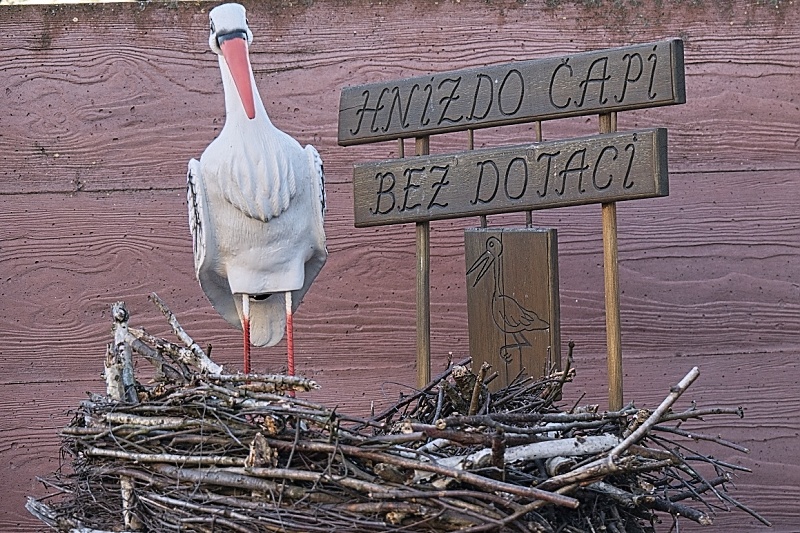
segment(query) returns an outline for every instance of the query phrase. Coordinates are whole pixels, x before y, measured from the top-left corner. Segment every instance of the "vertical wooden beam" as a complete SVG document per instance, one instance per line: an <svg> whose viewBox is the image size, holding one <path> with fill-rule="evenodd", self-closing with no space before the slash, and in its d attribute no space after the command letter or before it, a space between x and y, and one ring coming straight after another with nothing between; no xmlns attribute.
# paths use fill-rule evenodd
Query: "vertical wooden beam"
<svg viewBox="0 0 800 533"><path fill-rule="evenodd" d="M604 283L607 341L608 395L610 410L620 410L623 406L623 386L620 311L620 295L618 261L617 224L616 202L602 203L602 220L604 263ZM610 133L616 131L616 113L608 113L599 115L600 133Z"/></svg>
<svg viewBox="0 0 800 533"><path fill-rule="evenodd" d="M535 134L535 142L542 142L542 123L543 122L539 121L534 122ZM526 227L530 228L533 226L532 211L527 211L525 217L526 215Z"/></svg>
<svg viewBox="0 0 800 533"><path fill-rule="evenodd" d="M469 128L468 133L468 150L474 150L474 130ZM488 224L486 215L480 215L480 228L486 228Z"/></svg>
<svg viewBox="0 0 800 533"><path fill-rule="evenodd" d="M416 322L417 344L417 385L420 389L425 387L429 382L431 378L430 345L430 222L425 222L416 223L417 286L416 297L417 302L416 309L417 318ZM429 154L429 136L416 138L415 145L415 155L420 156Z"/></svg>

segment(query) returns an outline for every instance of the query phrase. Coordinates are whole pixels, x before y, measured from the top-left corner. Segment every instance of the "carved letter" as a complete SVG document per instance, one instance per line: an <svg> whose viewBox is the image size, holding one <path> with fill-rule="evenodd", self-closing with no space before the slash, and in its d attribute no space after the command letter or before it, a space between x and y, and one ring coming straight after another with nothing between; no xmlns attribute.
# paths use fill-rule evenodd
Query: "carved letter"
<svg viewBox="0 0 800 533"><path fill-rule="evenodd" d="M578 173L578 191L581 193L585 192L582 184L583 172L589 168L589 166L585 164L585 160L586 148L575 151L571 154L563 170L559 171L559 175L562 179L562 187L560 192L556 190L557 194L563 195L565 191L567 177L571 173ZM572 163L576 156L580 156L579 162L577 167L571 167Z"/></svg>
<svg viewBox="0 0 800 533"><path fill-rule="evenodd" d="M613 173L610 173L606 185L600 186L597 182L597 172L600 165L602 159L606 151L613 151L612 161L616 161L618 154L618 149L612 145L611 146L607 146L602 149L595 163L592 178L595 188L599 190L603 190L609 187L613 179Z"/></svg>
<svg viewBox="0 0 800 533"><path fill-rule="evenodd" d="M434 206L445 208L448 204L448 202L443 203L437 203L436 199L442 187L451 183L446 178L449 171L449 164L444 166L432 166L430 172L443 171L440 179L432 184L432 187L435 191L427 207L428 211Z"/></svg>
<svg viewBox="0 0 800 533"><path fill-rule="evenodd" d="M628 181L631 171L635 154L635 146L633 143L629 143L625 148L626 153L629 149L631 153L623 183L623 189L630 189L634 184L631 180L630 184ZM636 137L634 134L634 141L636 141Z"/></svg>
<svg viewBox="0 0 800 533"><path fill-rule="evenodd" d="M512 116L518 112L522 104L524 96L524 80L522 75L517 69L512 69L505 76L500 86L498 94L498 105L501 113L506 116ZM507 82L512 74L515 74L519 81L519 96L513 110L507 112L504 110L503 101L503 93Z"/></svg>
<svg viewBox="0 0 800 533"><path fill-rule="evenodd" d="M356 110L356 114L359 118L358 123L355 129L356 130L350 129L350 133L353 135L357 135L361 127L366 113L373 113L372 123L374 126L375 119L375 115L381 108L378 107L372 108L367 107L370 99L370 92L366 89L361 96L364 96L364 101L362 106L360 109Z"/></svg>
<svg viewBox="0 0 800 533"><path fill-rule="evenodd" d="M381 102L385 94L389 92L389 88L383 88L380 94L376 103L376 108L373 117L371 125L371 132L375 133L379 131L379 129L376 125L376 121L378 116L378 113L384 109L384 107Z"/></svg>
<svg viewBox="0 0 800 533"><path fill-rule="evenodd" d="M560 69L565 68L569 69L569 77L571 78L573 75L573 71L572 67L568 64L569 58L567 58L554 70L551 79L549 87L549 96L551 105L556 108L561 109L567 108L571 102L571 97L568 97L565 103L562 105L557 104L554 100L553 94L554 92L555 79Z"/></svg>
<svg viewBox="0 0 800 533"><path fill-rule="evenodd" d="M370 208L370 213L378 215L383 215L388 213L395 207L395 197L392 191L396 182L394 174L390 172L381 174L380 173L376 175L375 179L380 181L377 193L377 202L374 210ZM391 203L387 208L382 210L381 205L383 196L389 196ZM385 180L391 179L391 183L386 187L384 188Z"/></svg>
<svg viewBox="0 0 800 533"><path fill-rule="evenodd" d="M412 205L408 205L410 190L413 189L417 189L421 186L417 183L413 183L412 181L414 173L423 173L426 169L424 168L408 168L404 170L404 174L407 178L407 182L403 189L405 193L403 205L397 209L401 212L413 209L422 205L418 202Z"/></svg>
<svg viewBox="0 0 800 533"><path fill-rule="evenodd" d="M651 99L656 99L657 94L652 91L653 87L657 63L657 55L654 53L651 53L648 57L648 62L652 62L652 66L649 83L648 90L648 97ZM657 47L653 47L653 52L657 49Z"/></svg>
<svg viewBox="0 0 800 533"><path fill-rule="evenodd" d="M522 157L514 157L509 163L506 170L505 177L504 187L506 195L509 199L514 200L520 199L525 194L528 181L528 168L526 159ZM520 192L515 196L510 194L509 189L509 176L515 163L521 163L523 180Z"/></svg>
<svg viewBox="0 0 800 533"><path fill-rule="evenodd" d="M383 129L384 132L388 131L391 124L394 111L396 105L398 112L398 117L400 121L400 127L403 129L410 127L407 120L409 110L411 106L411 102L415 90L419 89L419 84L414 84L411 89L406 102L406 107L404 113L400 97L400 91L399 87L394 87L392 91L394 95L387 119L386 125Z"/></svg>
<svg viewBox="0 0 800 533"><path fill-rule="evenodd" d="M433 91L431 83L429 83L425 86L424 90L428 92L425 104L423 108L423 112L420 121L420 126L426 126L430 123L430 119L426 117L427 113L430 108L431 104ZM433 79L430 80L433 81Z"/></svg>
<svg viewBox="0 0 800 533"><path fill-rule="evenodd" d="M643 61L641 55L637 52L632 54L625 54L623 57L623 61L627 61L627 65L625 77L621 93L619 97L615 96L615 100L618 104L624 101L628 84L637 82L640 78L643 72ZM636 59L638 63L638 72L635 77L631 77L631 69L634 59Z"/></svg>
<svg viewBox="0 0 800 533"><path fill-rule="evenodd" d="M551 165L552 159L559 155L560 151L552 153L543 153L537 156L536 162L540 162L543 157L547 157L547 163L545 175L544 186L541 191L537 191L540 198L546 197L548 187L550 172L551 174Z"/></svg>
<svg viewBox="0 0 800 533"><path fill-rule="evenodd" d="M583 91L581 101L575 103L575 107L582 107L585 101L588 87L590 83L600 83L600 88L598 102L601 104L605 104L607 100L604 95L605 82L611 78L607 73L607 69L608 57L601 57L592 62L592 63L587 71L586 79L580 82L579 86L583 88ZM594 69L597 64L602 64L602 75L599 77L591 77Z"/></svg>
<svg viewBox="0 0 800 533"><path fill-rule="evenodd" d="M451 93L447 96L442 97L439 101L439 105L444 105L437 124L441 124L446 121L453 123L457 123L463 119L463 115L458 116L458 118L451 118L445 116L451 103L452 102L459 99L461 97L455 94L460 84L461 78L448 78L441 81L436 90L442 90L442 86L448 82L453 83L453 87Z"/></svg>
<svg viewBox="0 0 800 533"><path fill-rule="evenodd" d="M491 159L486 161L477 162L477 166L480 167L480 172L476 188L475 199L469 202L473 205L480 203L490 203L495 198L499 185L499 171L497 166ZM481 198L481 188L484 175L484 171L487 165L494 171L494 186L490 196L487 198Z"/></svg>
<svg viewBox="0 0 800 533"><path fill-rule="evenodd" d="M493 103L493 97L494 93L493 86L493 82L491 77L487 75L478 73L477 77L478 81L473 98L472 108L470 114L467 118L467 120L471 120L475 119L480 120L484 119L490 111ZM481 88L485 79L488 81L488 102L482 115L478 116L476 114L476 109L480 95Z"/></svg>

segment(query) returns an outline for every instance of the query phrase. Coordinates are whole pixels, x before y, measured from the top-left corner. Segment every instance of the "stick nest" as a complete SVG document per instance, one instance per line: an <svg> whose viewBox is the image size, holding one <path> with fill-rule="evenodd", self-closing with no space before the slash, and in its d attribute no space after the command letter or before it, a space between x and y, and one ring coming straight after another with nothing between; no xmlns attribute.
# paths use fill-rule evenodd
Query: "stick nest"
<svg viewBox="0 0 800 533"><path fill-rule="evenodd" d="M508 387L490 393L491 368L471 368L469 360L454 364L422 390L402 398L385 412L362 419L290 395L318 387L312 380L289 376L226 374L186 334L158 296L151 295L185 345L174 344L127 326L128 315L121 303L114 304L115 339L106 356L107 395L94 395L80 404L71 423L62 431L63 453L70 460L43 482L56 493L43 499L28 499L28 510L58 531L250 532L261 531L418 531L653 532L663 520L674 528L679 517L708 525L717 511L738 508L767 523L762 517L727 494L735 470L747 470L692 450L691 445L720 446L746 452L744 448L719 438L687 431L686 423L717 415L742 416L742 408L691 408L675 413L670 407L698 374L694 368L653 412L629 405L619 411L601 412L596 407L559 406L564 385L572 380L571 353L565 368L538 380L521 374ZM132 377L131 354L136 352L156 366L156 380L145 386Z"/></svg>

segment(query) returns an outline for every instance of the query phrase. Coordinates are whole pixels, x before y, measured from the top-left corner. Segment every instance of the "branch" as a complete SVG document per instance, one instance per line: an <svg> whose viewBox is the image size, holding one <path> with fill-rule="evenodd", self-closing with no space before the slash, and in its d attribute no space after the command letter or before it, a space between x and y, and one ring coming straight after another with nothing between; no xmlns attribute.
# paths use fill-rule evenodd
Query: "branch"
<svg viewBox="0 0 800 533"><path fill-rule="evenodd" d="M180 324L173 313L154 291L149 298L161 311L167 319L175 334L191 351L194 355L194 362L186 362L198 368L203 372L215 374L223 374L223 369L209 358L203 350L186 332Z"/></svg>

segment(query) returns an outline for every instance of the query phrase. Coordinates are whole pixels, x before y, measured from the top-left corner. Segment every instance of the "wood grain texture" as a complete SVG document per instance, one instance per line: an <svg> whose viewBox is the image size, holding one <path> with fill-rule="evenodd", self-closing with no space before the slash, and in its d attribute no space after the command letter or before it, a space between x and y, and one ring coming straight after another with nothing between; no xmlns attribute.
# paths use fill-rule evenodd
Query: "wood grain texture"
<svg viewBox="0 0 800 533"><path fill-rule="evenodd" d="M352 164L397 157L397 142L345 148L336 145L337 100L343 86L679 37L685 42L687 104L619 114L619 130L669 127L670 197L620 203L618 217L625 398L652 408L688 369L697 364L703 374L685 401L746 406L745 421L709 420L702 430L722 434L751 448L751 455L726 458L755 469L737 479L737 495L773 521L776 532L797 531L800 476L795 453L800 424L790 404L800 393L798 358L800 338L800 215L795 204L800 183L800 10L796 4L757 5L744 1L582 5L539 1L434 3L420 0L387 5L324 0L307 5L246 2L255 35L252 58L261 92L274 122L303 142L315 144L325 160L330 209L326 221L330 258L295 318L298 373L314 377L324 386L312 399L365 413L373 400L378 410L415 383L415 233L412 225L353 229ZM0 531L35 531L39 526L23 509L25 495L46 493L34 478L53 471L58 457L56 433L86 390L102 391L101 362L110 334L109 305L125 299L137 325L171 338L162 316L146 299L151 290L160 293L199 343L212 343L215 360L237 369L240 336L212 310L194 279L184 191L187 160L200 154L224 121L219 70L207 44L207 4L179 3L176 7L149 4L7 7L0 9L0 311L0 486ZM559 230L562 340L576 340L577 379L566 404L586 391L584 402L605 403L606 383L600 207L591 205L533 213L534 224ZM477 217L431 223L431 372L468 353L463 229L478 225ZM476 131L475 148L528 143L536 136L533 124ZM598 120L588 116L544 123L545 140L595 134ZM256 368L277 371L284 360L283 346L253 352ZM465 150L464 132L432 137L432 154ZM721 531L755 531L755 522L739 513L719 518ZM489 216L491 226L524 224L524 214Z"/></svg>

